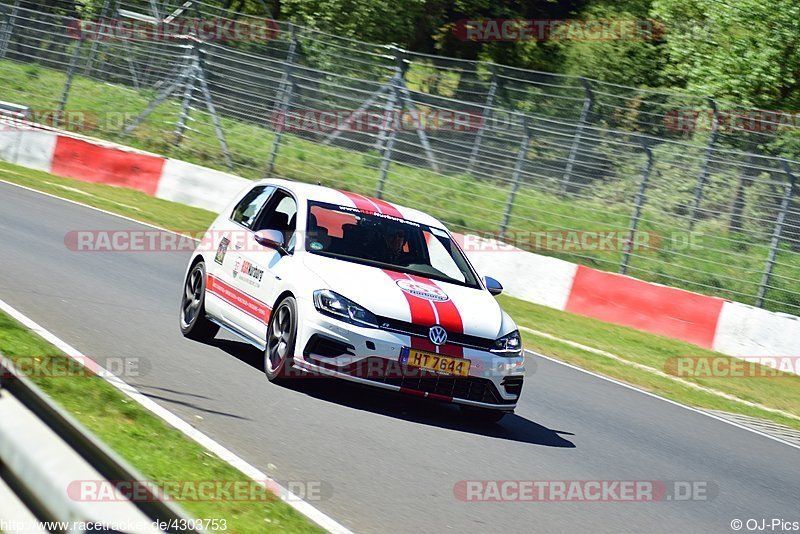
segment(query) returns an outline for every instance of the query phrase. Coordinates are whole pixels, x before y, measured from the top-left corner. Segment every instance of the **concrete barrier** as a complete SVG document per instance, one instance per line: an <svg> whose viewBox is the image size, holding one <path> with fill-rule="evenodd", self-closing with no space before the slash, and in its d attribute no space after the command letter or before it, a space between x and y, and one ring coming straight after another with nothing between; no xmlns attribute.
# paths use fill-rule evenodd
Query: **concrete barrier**
<svg viewBox="0 0 800 534"><path fill-rule="evenodd" d="M726 301L722 307L714 337L713 349L724 354L740 357L788 356L800 356L800 317L781 313L772 312L735 302Z"/></svg>
<svg viewBox="0 0 800 534"><path fill-rule="evenodd" d="M49 172L50 173L58 135L54 132L25 129L14 129L0 124L0 159L29 168Z"/></svg>
<svg viewBox="0 0 800 534"><path fill-rule="evenodd" d="M219 212L251 181L241 177L174 159L168 159L165 164L160 178L155 196L159 198Z"/></svg>

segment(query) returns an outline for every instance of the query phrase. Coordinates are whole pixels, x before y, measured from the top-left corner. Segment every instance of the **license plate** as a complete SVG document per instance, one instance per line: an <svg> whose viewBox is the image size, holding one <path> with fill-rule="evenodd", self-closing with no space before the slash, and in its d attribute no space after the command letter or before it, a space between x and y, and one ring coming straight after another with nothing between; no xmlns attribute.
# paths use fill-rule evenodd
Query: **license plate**
<svg viewBox="0 0 800 534"><path fill-rule="evenodd" d="M435 371L441 373L465 377L469 376L470 360L445 356L438 354L426 352L411 348L404 348L401 352L400 362L410 366Z"/></svg>

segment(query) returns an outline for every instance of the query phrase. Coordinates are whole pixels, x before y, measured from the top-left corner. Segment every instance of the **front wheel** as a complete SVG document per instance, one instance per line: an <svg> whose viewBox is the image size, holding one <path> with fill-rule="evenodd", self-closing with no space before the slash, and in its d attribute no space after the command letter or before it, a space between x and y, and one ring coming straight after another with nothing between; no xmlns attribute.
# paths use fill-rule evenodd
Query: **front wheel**
<svg viewBox="0 0 800 534"><path fill-rule="evenodd" d="M278 382L286 380L293 364L293 352L295 348L297 329L297 309L296 300L290 296L282 300L274 310L272 314L267 333L267 343L265 353L265 373L270 382Z"/></svg>
<svg viewBox="0 0 800 534"><path fill-rule="evenodd" d="M508 412L501 411L501 410L487 409L464 405L458 405L462 413L469 421L479 423L495 423L500 421Z"/></svg>
<svg viewBox="0 0 800 534"><path fill-rule="evenodd" d="M206 273L204 263L201 261L192 268L186 279L181 302L180 319L180 326L182 334L187 338L197 341L207 341L213 338L219 330L219 326L210 321L206 316L204 303L205 295Z"/></svg>

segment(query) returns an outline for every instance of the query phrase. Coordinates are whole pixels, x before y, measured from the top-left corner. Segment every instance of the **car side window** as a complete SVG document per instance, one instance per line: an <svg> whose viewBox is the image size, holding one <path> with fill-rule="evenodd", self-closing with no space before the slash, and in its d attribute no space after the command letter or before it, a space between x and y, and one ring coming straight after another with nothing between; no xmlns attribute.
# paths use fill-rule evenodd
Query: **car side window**
<svg viewBox="0 0 800 534"><path fill-rule="evenodd" d="M278 190L271 199L268 206L263 212L259 220L253 229L256 231L266 229L278 230L284 234L284 242L289 250L293 247L294 237L296 226L297 210L297 206L296 202L292 196L284 191Z"/></svg>
<svg viewBox="0 0 800 534"><path fill-rule="evenodd" d="M275 188L271 186L259 186L254 188L244 196L234 209L231 216L231 220L244 226L252 229L254 222L262 207L269 198Z"/></svg>

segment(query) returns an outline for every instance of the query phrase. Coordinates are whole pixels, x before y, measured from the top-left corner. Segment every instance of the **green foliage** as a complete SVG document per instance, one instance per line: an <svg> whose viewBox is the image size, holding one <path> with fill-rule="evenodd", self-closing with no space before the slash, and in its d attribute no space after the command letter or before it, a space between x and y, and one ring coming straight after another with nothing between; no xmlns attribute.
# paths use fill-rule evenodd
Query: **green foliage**
<svg viewBox="0 0 800 534"><path fill-rule="evenodd" d="M392 43L409 43L413 41L416 30L416 23L424 16L426 1L422 0L284 0L280 3L282 15L293 21L342 36L373 42Z"/></svg>
<svg viewBox="0 0 800 534"><path fill-rule="evenodd" d="M737 101L746 106L793 110L800 104L800 55L798 48L798 37L800 33L800 5L794 0L731 0L727 3L710 0L654 0L652 13L665 22L668 63L664 73L676 84L682 84L695 93Z"/></svg>
<svg viewBox="0 0 800 534"><path fill-rule="evenodd" d="M664 57L663 48L659 42L659 25L649 20L647 10L639 6L630 6L638 9L630 10L626 9L626 2L607 5L601 4L592 6L586 10L581 18L587 22L607 26L609 38L593 39L569 39L569 35L562 35L554 44L563 58L562 73L589 77L621 85L657 87L662 86L662 70L664 66Z"/></svg>

